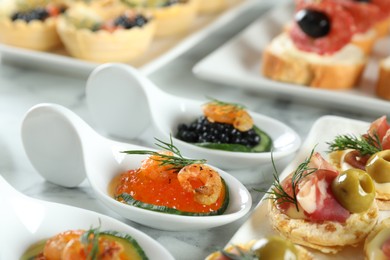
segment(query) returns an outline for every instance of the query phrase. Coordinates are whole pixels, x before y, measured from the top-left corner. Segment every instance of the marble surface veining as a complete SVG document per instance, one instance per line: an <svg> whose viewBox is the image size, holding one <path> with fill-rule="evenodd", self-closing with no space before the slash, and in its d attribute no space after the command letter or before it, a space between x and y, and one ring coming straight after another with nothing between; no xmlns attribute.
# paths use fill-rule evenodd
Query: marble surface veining
<svg viewBox="0 0 390 260"><path fill-rule="evenodd" d="M44 200L62 203L95 211L114 217L144 232L158 241L171 252L176 259L204 259L209 253L224 246L244 222L249 215L231 224L208 230L185 232L174 232L162 231L146 227L122 218L98 202L95 197L87 181L83 182L78 188L69 189L60 187L44 181L32 166L23 150L20 134L20 126L24 115L29 108L39 103L47 102L60 104L70 109L83 118L86 122L95 127L85 103L85 88L86 78L49 72L44 70L16 67L3 62L0 66L0 174L15 188L26 195ZM249 109L284 122L298 132L302 139L306 137L313 123L320 117L324 115L337 115L367 121L371 121L381 115L364 114L364 110L351 112L328 107L319 107L315 104L297 102L284 97L266 96L200 80L192 74L191 69L197 62L229 39L266 10L260 3L259 7L248 11L243 17L231 23L162 68L150 75L151 80L166 92L179 96L202 100L207 96L216 97L222 100L244 103ZM250 169L228 171L244 183L251 192L254 207L264 195L252 189L254 188L267 189L272 181L270 174L272 168L269 165ZM278 166L281 170L291 158L285 158Z"/></svg>

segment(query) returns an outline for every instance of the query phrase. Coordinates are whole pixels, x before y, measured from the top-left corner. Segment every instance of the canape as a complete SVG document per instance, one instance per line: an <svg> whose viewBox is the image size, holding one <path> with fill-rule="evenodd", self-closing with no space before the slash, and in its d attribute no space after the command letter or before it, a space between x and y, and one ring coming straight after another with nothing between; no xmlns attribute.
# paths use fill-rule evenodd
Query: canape
<svg viewBox="0 0 390 260"><path fill-rule="evenodd" d="M64 16L60 18L57 29L66 49L70 55L77 58L95 62L129 62L133 61L144 54L151 44L155 30L155 23L152 17L134 10L127 10L119 14L116 12L109 12L111 17L108 20L107 13L103 16L101 8L94 8L90 6L80 4L68 9Z"/></svg>

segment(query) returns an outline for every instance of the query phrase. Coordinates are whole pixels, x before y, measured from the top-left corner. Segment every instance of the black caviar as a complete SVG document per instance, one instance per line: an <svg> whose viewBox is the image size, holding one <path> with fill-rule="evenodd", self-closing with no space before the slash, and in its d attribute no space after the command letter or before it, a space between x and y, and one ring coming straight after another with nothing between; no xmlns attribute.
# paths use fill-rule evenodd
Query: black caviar
<svg viewBox="0 0 390 260"><path fill-rule="evenodd" d="M206 143L229 144L240 144L249 147L255 147L260 143L261 139L259 135L255 131L253 128L246 132L242 132L234 128L233 125L224 123L210 122L206 117L202 116L190 124L189 125L183 124L179 124L178 129L177 138L183 141L191 143Z"/></svg>
<svg viewBox="0 0 390 260"><path fill-rule="evenodd" d="M141 27L147 23L148 21L148 19L142 15L140 14L138 14L134 17L129 17L125 15L119 16L119 17L115 19L114 24L116 26L120 26L126 29L129 29L136 26Z"/></svg>
<svg viewBox="0 0 390 260"><path fill-rule="evenodd" d="M44 8L35 8L35 9L27 11L22 11L14 13L11 17L12 21L19 20L23 20L27 22L27 23L32 21L34 20L38 20L43 21L50 16L49 12Z"/></svg>

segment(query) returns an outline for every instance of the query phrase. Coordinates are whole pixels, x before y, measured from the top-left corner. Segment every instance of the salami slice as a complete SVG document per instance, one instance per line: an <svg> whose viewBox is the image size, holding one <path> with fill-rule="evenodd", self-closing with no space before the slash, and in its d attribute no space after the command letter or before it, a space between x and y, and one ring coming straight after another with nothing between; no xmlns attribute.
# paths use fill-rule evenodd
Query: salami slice
<svg viewBox="0 0 390 260"><path fill-rule="evenodd" d="M356 29L352 15L348 12L339 4L329 0L318 3L314 2L301 2L297 11L298 12L302 10L311 10L324 13L328 18L330 22L330 30L325 36L314 38L306 34L301 28L296 21L294 21L289 32L292 40L297 48L303 51L312 52L322 55L330 55L342 48L351 41L353 35L356 31Z"/></svg>
<svg viewBox="0 0 390 260"><path fill-rule="evenodd" d="M352 0L334 0L343 6L345 10L349 12L353 18L356 28L356 33L363 33L367 31L373 27L375 23L379 21L378 19L381 15L381 11L378 6L368 2L359 2Z"/></svg>
<svg viewBox="0 0 390 260"><path fill-rule="evenodd" d="M390 1L388 0L371 0L371 3L379 7L380 11L380 14L379 18L380 20L389 18L390 16Z"/></svg>

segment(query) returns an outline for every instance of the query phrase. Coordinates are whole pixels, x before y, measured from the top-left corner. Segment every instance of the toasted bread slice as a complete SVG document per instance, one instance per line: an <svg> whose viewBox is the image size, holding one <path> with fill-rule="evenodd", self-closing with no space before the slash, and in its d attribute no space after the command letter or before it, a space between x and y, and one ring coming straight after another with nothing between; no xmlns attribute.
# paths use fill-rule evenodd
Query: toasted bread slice
<svg viewBox="0 0 390 260"><path fill-rule="evenodd" d="M358 33L353 36L352 39L351 43L354 44L360 48L361 48L365 55L370 55L377 39L378 38L377 33L375 29L371 29L364 33Z"/></svg>
<svg viewBox="0 0 390 260"><path fill-rule="evenodd" d="M379 65L379 73L378 80L376 86L376 94L380 97L384 99L390 100L390 57L387 58L382 60Z"/></svg>
<svg viewBox="0 0 390 260"><path fill-rule="evenodd" d="M390 17L388 18L383 20L375 24L374 28L375 28L377 36L377 38L382 38L388 35L390 30Z"/></svg>
<svg viewBox="0 0 390 260"><path fill-rule="evenodd" d="M275 38L269 45L263 53L261 70L263 75L274 80L309 86L315 88L320 88L337 90L353 88L357 83L361 75L366 63L366 57L363 51L358 47L352 44L349 44L341 50L334 54L327 56L323 56L313 53L304 52L297 49L289 38L287 33L284 32Z"/></svg>
<svg viewBox="0 0 390 260"><path fill-rule="evenodd" d="M344 246L355 246L364 240L365 238L374 227L377 222L379 214L376 203L373 203L370 209L364 212L351 214L345 223L341 223L332 221L312 222L302 219L293 219L280 211L276 206L273 200L269 200L269 218L273 227L282 235L294 243L312 248L320 251L324 253L332 253L334 254L341 250Z"/></svg>

